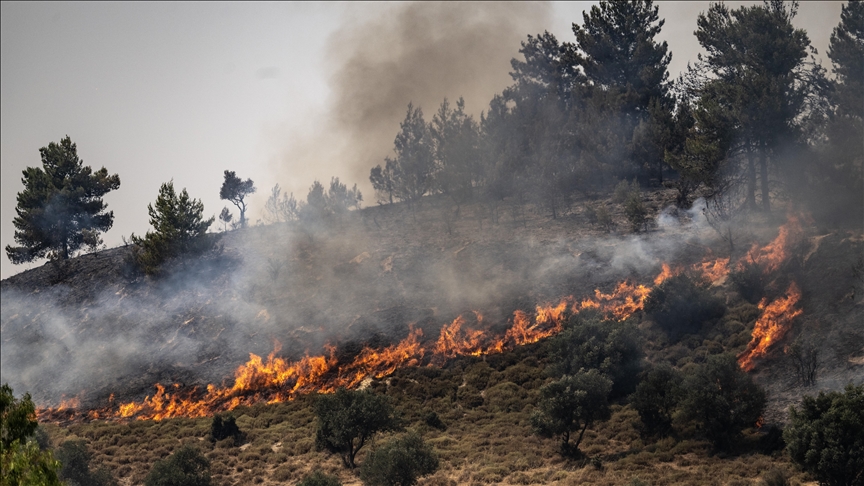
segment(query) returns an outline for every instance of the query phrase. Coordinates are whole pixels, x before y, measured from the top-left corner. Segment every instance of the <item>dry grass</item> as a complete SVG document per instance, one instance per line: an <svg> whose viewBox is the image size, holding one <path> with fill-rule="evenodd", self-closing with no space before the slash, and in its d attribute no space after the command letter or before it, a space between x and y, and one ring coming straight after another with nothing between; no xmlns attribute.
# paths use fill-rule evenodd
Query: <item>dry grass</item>
<svg viewBox="0 0 864 486"><path fill-rule="evenodd" d="M784 454L765 455L754 451L731 456L714 455L707 443L692 439L682 440L667 438L655 441L640 438L638 414L628 405L614 404L611 419L588 430L580 448L586 457L570 460L559 455L557 440L535 436L528 422L537 390L545 378L542 361L515 353L510 357L484 361L475 357L458 360L439 372L404 370L372 387L393 397L408 427L420 431L439 455L441 467L437 473L420 481L425 486L500 484L526 485L539 484L594 484L598 485L647 484L756 485L764 472L774 469L790 472L792 484L803 483L807 478L796 470ZM210 460L215 485L294 484L316 469L339 476L344 484L361 484L355 472L345 470L337 457L314 449L315 422L310 399L301 399L294 402L243 408L234 411L238 426L246 433L247 442L239 447L229 440L214 443L207 439L211 418L115 423L94 422L67 427L45 426L55 442L74 437L86 439L94 455L94 464L108 467L126 485L141 484L152 464L184 444L195 444ZM460 403L453 390L470 381L483 392L482 403L470 408ZM447 426L446 431L429 427L423 419L427 410L435 410ZM367 450L389 438L381 435L357 456L361 464ZM755 444L759 436L751 434L746 440ZM542 346L529 351L542 357ZM407 394L418 387L426 393Z"/></svg>

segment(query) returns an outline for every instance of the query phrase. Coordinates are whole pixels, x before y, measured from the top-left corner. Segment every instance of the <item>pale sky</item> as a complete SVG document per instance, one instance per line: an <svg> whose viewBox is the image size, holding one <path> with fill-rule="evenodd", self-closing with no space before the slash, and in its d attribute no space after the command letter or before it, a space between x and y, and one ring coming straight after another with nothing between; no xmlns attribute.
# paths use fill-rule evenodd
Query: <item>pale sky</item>
<svg viewBox="0 0 864 486"><path fill-rule="evenodd" d="M369 169L389 154L407 102L421 103L428 118L444 96L454 99L464 94L468 109L478 117L493 95L509 85L509 59L518 56L519 40L547 29L563 41L573 41L571 22L582 23L582 13L592 2L505 4L314 3L146 2L2 2L2 52L0 56L0 165L2 181L0 204L0 247L13 243L16 194L23 189L20 172L27 166L40 166L38 149L69 135L86 165L120 175L121 187L104 198L116 217L113 228L102 237L111 248L133 232L142 236L149 228L146 204L154 202L160 184L169 180L203 202L206 216L218 214L223 206L235 207L217 197L226 168L254 180L259 191L251 201L250 220L257 220L270 189L276 182L301 200L316 177L326 184L332 175L362 188L368 205L375 204L368 181ZM708 2L660 2L660 17L667 20L659 39L668 41L673 57L669 72L674 78L700 50L694 35L697 14L708 9ZM831 68L826 53L831 30L839 21L841 2L802 2L795 24L806 29L824 67ZM2 251L0 274L3 278L44 263L13 265ZM350 125L371 118L381 127L373 135L372 128ZM489 32L489 46L471 32ZM384 100L365 100L386 93ZM742 2L727 2L733 9Z"/></svg>

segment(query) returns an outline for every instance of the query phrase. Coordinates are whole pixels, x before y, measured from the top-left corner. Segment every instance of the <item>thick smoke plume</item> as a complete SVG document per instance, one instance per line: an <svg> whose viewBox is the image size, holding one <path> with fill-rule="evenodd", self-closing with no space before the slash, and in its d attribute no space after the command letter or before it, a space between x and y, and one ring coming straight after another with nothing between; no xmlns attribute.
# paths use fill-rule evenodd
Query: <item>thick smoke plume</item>
<svg viewBox="0 0 864 486"><path fill-rule="evenodd" d="M465 99L467 112L478 118L490 100L512 82L509 75L511 58L519 57L520 42L529 34L541 32L549 25L550 5L542 3L453 3L421 2L406 4L389 4L374 18L347 23L329 39L327 64L332 66L328 114L325 119L310 120L310 126L288 143L282 154L274 163L275 180L302 198L314 178L325 182L335 175L350 185L357 182L370 201L369 171L392 152L394 139L409 102L421 107L428 121L446 96L452 103L461 96ZM284 133L273 133L274 143L285 146Z"/></svg>

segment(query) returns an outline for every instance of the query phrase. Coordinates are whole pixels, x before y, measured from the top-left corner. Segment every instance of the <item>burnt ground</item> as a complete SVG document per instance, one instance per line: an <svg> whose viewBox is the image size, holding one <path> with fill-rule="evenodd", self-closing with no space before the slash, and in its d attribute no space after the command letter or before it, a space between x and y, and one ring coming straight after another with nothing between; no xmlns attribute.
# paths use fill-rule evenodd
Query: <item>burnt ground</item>
<svg viewBox="0 0 864 486"><path fill-rule="evenodd" d="M370 207L321 225L275 224L227 232L220 238L220 251L195 260L171 262L160 278L136 275L124 261L129 248L116 248L74 258L64 265L46 264L2 281L2 379L18 390L29 390L40 404L56 404L61 396L81 396L86 404L104 404L112 392L118 400L139 399L152 392L154 382L193 385L230 381L234 369L253 353L265 355L279 346L279 355L294 358L321 352L323 343L336 343L342 360L349 360L365 345L382 346L406 336L409 323L422 328L427 339L435 339L439 327L465 311L482 311L486 325L503 328L515 309L529 310L567 295L591 295L595 289L609 291L623 278L648 283L663 263L688 264L727 250L694 211L658 215L675 200L673 191L646 193L644 200L655 223L642 233L631 233L621 206L610 201L578 201L562 216L553 220L543 210L509 203L493 208L475 204L458 208L443 196L427 198L414 210L404 205ZM804 313L785 340L802 335L819 338L824 364L816 388L838 389L850 380L862 382L864 299L852 268L863 249L861 231L819 229L812 225L796 256L768 286L769 293L793 276L802 285ZM783 342L758 366L754 376L769 389L772 417L782 421L784 410L803 392L788 369L782 351ZM786 216L779 214L753 217L748 230L741 232L738 248L747 248L750 241L769 242ZM617 224L611 233L587 222L586 204L606 204ZM728 283L716 289L733 307L740 299ZM647 347L649 362L663 359L657 345Z"/></svg>

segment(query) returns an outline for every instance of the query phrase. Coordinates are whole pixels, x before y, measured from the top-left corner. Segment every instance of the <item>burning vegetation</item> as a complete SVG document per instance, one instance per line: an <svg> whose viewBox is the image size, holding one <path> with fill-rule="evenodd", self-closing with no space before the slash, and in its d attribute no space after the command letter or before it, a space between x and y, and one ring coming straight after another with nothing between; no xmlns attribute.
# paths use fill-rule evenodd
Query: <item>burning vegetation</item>
<svg viewBox="0 0 864 486"><path fill-rule="evenodd" d="M174 417L201 417L261 402L274 403L291 400L299 395L318 392L330 393L341 387L354 388L367 384L369 380L385 378L400 368L416 366L441 366L447 359L462 356L478 356L500 353L553 336L561 332L567 319L585 310L591 310L610 319L622 321L643 310L651 291L673 277L686 273L699 280L714 284L723 281L729 272L729 258L705 259L688 267L674 267L664 263L659 274L647 285L626 280L618 283L608 293L597 289L593 296L581 298L567 296L556 303L538 305L530 312L515 310L503 332L494 332L502 326L489 325L478 311L457 316L454 320L441 326L438 336L424 336L423 330L410 323L407 337L396 343L378 348L366 346L348 362L340 362L336 346L325 345L325 353L305 356L297 360L280 357L280 344L265 358L251 353L248 361L236 368L231 386L209 385L205 388L155 384L156 393L139 402L114 403L112 395L108 406L88 410L76 408L81 402L76 398L65 400L57 408L43 408L38 411L41 420L54 421L108 419L162 419ZM758 306L762 312L754 327L751 343L739 357L739 365L748 372L754 368L757 359L766 355L790 330L794 318L803 312L797 305L802 295L794 281L785 295L771 301L764 299ZM766 246L754 246L744 258L762 266L767 274L776 271L789 256L790 235L802 235L799 220L791 217L789 222L780 228L778 236Z"/></svg>

